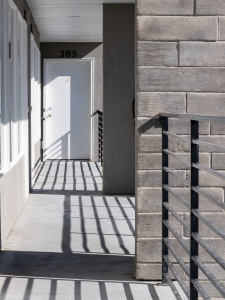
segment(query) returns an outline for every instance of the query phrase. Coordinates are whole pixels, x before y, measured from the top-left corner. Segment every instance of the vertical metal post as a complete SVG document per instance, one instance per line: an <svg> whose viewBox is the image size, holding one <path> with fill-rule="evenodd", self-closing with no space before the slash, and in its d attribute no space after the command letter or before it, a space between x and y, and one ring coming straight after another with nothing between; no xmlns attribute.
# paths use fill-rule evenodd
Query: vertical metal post
<svg viewBox="0 0 225 300"><path fill-rule="evenodd" d="M192 256L198 256L198 243L192 236L193 233L198 233L199 229L199 222L198 218L192 212L193 209L199 209L199 204L198 193L192 190L192 186L199 186L199 173L197 169L192 166L193 163L199 163L199 146L192 143L192 139L199 140L199 122L191 120L190 123L191 128L190 137L190 205L190 261L190 300L198 300L198 292L192 283L192 280L198 279L198 268L192 260Z"/></svg>
<svg viewBox="0 0 225 300"><path fill-rule="evenodd" d="M168 238L168 228L164 225L163 221L167 221L168 219L168 211L163 205L164 202L168 203L168 192L167 190L163 188L163 185L168 185L168 173L163 170L164 167L168 167L168 154L164 153L163 150L168 149L168 136L164 134L163 133L164 131L168 131L168 118L166 117L162 117L162 167L162 282L163 284L167 284L167 282L163 275L164 273L168 274L168 266L164 259L164 256L168 256L168 248L166 244L164 242L163 238Z"/></svg>

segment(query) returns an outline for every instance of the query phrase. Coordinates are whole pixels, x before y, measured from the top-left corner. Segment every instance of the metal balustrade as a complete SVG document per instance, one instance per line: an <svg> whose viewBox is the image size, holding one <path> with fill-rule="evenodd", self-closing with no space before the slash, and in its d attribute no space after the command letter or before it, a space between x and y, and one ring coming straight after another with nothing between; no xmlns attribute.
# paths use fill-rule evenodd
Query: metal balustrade
<svg viewBox="0 0 225 300"><path fill-rule="evenodd" d="M225 148L220 146L205 142L199 140L199 121L214 123L225 123L225 117L218 117L198 115L180 114L163 113L159 115L162 126L162 266L163 284L169 284L177 300L183 300L169 275L170 270L188 299L195 300L200 296L205 300L211 299L202 286L199 280L199 271L200 269L222 296L225 298L225 288L200 259L199 254L199 244L212 258L218 264L225 270L225 260L210 247L207 242L200 237L199 232L199 219L209 228L221 238L225 241L225 232L219 228L199 211L199 195L203 195L207 199L221 208L225 210L225 204L215 197L199 187L199 170L206 172L210 175L215 176L225 181L225 175L219 172L199 164L199 146L219 150L225 153ZM183 137L169 132L169 118L190 120L190 138ZM190 159L184 158L177 154L169 150L169 138L171 137L190 143ZM169 175L183 182L185 186L190 187L190 204L169 186ZM169 168L169 157L173 157L189 166L190 174L190 182ZM169 203L169 193L188 208L190 212L190 225L186 223ZM190 242L189 246L180 235L171 224L169 219L171 215L190 233ZM169 240L169 232L177 240L189 257L189 268ZM170 251L189 279L189 289L187 287L170 258Z"/></svg>
<svg viewBox="0 0 225 300"><path fill-rule="evenodd" d="M98 110L98 120L99 136L99 161L100 161L102 165L103 163L103 112L102 112Z"/></svg>

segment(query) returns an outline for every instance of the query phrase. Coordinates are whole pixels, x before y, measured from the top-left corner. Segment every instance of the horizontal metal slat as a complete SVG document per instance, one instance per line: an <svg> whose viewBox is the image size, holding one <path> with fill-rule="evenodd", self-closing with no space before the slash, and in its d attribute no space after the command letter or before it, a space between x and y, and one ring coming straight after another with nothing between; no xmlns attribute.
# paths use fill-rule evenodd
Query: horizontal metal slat
<svg viewBox="0 0 225 300"><path fill-rule="evenodd" d="M163 185L164 190L165 189L170 193L177 199L181 201L186 207L190 209L190 205L186 200L173 190L167 185Z"/></svg>
<svg viewBox="0 0 225 300"><path fill-rule="evenodd" d="M182 119L198 121L208 122L217 123L225 123L225 117L209 116L205 115L201 115L195 114L197 115L187 114L178 114L167 112L169 113L160 113L159 115L163 117L174 118L178 119Z"/></svg>
<svg viewBox="0 0 225 300"><path fill-rule="evenodd" d="M190 253L190 249L188 245L186 244L182 238L173 227L168 221L163 221L164 224L170 231L181 245L185 250L189 255Z"/></svg>
<svg viewBox="0 0 225 300"><path fill-rule="evenodd" d="M188 268L182 259L171 244L168 238L163 238L163 240L167 246L168 248L174 256L175 258L178 262L186 274L189 276L189 270Z"/></svg>
<svg viewBox="0 0 225 300"><path fill-rule="evenodd" d="M185 137L179 136L175 134L171 133L167 131L163 131L163 134L169 136L173 137L180 140L184 141L188 143L190 143L190 139L189 139Z"/></svg>
<svg viewBox="0 0 225 300"><path fill-rule="evenodd" d="M194 233L192 235L193 237L205 250L221 267L225 270L225 260L223 260L209 245L198 235L200 234Z"/></svg>
<svg viewBox="0 0 225 300"><path fill-rule="evenodd" d="M163 203L163 206L177 219L182 225L183 226L189 231L190 231L190 227L177 213L168 203Z"/></svg>
<svg viewBox="0 0 225 300"><path fill-rule="evenodd" d="M211 299L203 288L200 284L197 279L193 280L192 281L192 282L195 287L204 300L211 300Z"/></svg>
<svg viewBox="0 0 225 300"><path fill-rule="evenodd" d="M175 158L179 160L183 161L188 164L190 164L190 160L180 156L181 155L178 155L172 152L167 149L164 149L163 152L169 155L170 155Z"/></svg>
<svg viewBox="0 0 225 300"><path fill-rule="evenodd" d="M194 263L198 266L205 275L215 287L224 298L225 298L225 288L217 279L208 269L200 260L198 257L194 256L191 257L191 258Z"/></svg>
<svg viewBox="0 0 225 300"><path fill-rule="evenodd" d="M169 168L165 167L164 166L163 170L168 173L175 177L186 184L189 188L190 186L190 182L182 177L176 173L170 170Z"/></svg>
<svg viewBox="0 0 225 300"><path fill-rule="evenodd" d="M220 229L213 223L209 220L200 212L196 209L193 209L192 212L200 219L212 230L217 234L223 239L225 240L225 232Z"/></svg>
<svg viewBox="0 0 225 300"><path fill-rule="evenodd" d="M207 167L205 167L199 164L194 163L191 165L195 168L198 168L196 169L202 170L221 179L225 180L225 175L224 175L217 171L211 169Z"/></svg>
<svg viewBox="0 0 225 300"><path fill-rule="evenodd" d="M212 148L219 150L223 152L225 152L225 147L220 146L213 144L197 140L194 140L193 138L192 143L195 144L196 144L200 146L204 146Z"/></svg>
<svg viewBox="0 0 225 300"><path fill-rule="evenodd" d="M170 278L168 274L164 273L163 274L163 275L170 287L173 292L173 293L177 300L183 300L180 295L175 286Z"/></svg>
<svg viewBox="0 0 225 300"><path fill-rule="evenodd" d="M223 209L225 209L225 203L221 201L215 197L206 192L198 187L192 187L192 190L206 197L206 198L222 208Z"/></svg>
<svg viewBox="0 0 225 300"><path fill-rule="evenodd" d="M189 298L190 294L188 289L180 276L173 264L170 260L168 256L163 256L163 257L171 271L175 277L179 284L182 289L187 297Z"/></svg>

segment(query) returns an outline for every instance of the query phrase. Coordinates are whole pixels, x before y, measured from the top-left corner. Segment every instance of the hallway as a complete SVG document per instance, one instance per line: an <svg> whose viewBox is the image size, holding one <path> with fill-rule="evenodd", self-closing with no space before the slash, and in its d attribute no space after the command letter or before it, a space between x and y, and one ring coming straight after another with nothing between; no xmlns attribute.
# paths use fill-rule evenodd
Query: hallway
<svg viewBox="0 0 225 300"><path fill-rule="evenodd" d="M60 184L56 188L66 189L66 185L77 183L82 185L76 185L80 190L87 188L86 195L77 195L77 191L73 192L63 191L65 195L60 195L60 191L42 194L31 194L29 202L24 207L4 246L0 258L0 300L7 300L91 300L171 300L175 299L169 287L156 286L154 282L136 282L134 276L134 264L135 242L134 236L135 228L135 197L123 196L110 196L91 194L89 189L96 188L95 184L100 177L101 169L98 164L85 162L80 163L66 162L51 162L43 165L42 171L38 181L38 186L51 188L53 184ZM86 178L91 178L90 184Z"/></svg>

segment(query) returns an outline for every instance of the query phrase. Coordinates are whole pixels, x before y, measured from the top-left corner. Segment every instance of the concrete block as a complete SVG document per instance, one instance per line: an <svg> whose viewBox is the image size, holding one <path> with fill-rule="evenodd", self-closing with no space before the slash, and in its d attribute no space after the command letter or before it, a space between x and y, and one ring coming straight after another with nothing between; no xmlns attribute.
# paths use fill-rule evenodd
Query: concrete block
<svg viewBox="0 0 225 300"><path fill-rule="evenodd" d="M140 135L138 139L138 153L148 152L153 153L161 153L162 149L162 138L160 134L160 136L156 135Z"/></svg>
<svg viewBox="0 0 225 300"><path fill-rule="evenodd" d="M222 208L221 208L214 204L206 198L201 195L199 195L199 208L201 212L223 212ZM182 202L169 193L169 202L172 207L178 212L189 212L189 208L185 206ZM221 188L202 188L204 191L214 196L220 200L223 201L224 197L224 190ZM173 190L179 195L185 199L189 204L190 202L190 189L188 188L174 188Z"/></svg>
<svg viewBox="0 0 225 300"><path fill-rule="evenodd" d="M215 1L207 0L197 0L196 3L196 14L199 15L224 15L225 13L225 2L222 0L213 0Z"/></svg>
<svg viewBox="0 0 225 300"><path fill-rule="evenodd" d="M174 92L178 91L183 92L225 92L225 68L217 68L213 67L209 68L196 67L162 68L138 67L138 92Z"/></svg>
<svg viewBox="0 0 225 300"><path fill-rule="evenodd" d="M225 40L225 17L219 17L219 38L218 36L219 40L223 41L221 40Z"/></svg>
<svg viewBox="0 0 225 300"><path fill-rule="evenodd" d="M200 136L200 141L206 142L220 146L225 147L225 136ZM200 146L199 149L200 152L208 152L213 153L211 152L217 153L222 151L210 147L204 146Z"/></svg>
<svg viewBox="0 0 225 300"><path fill-rule="evenodd" d="M136 268L136 272L135 276L137 280L147 280L162 281L162 265L159 263L137 263ZM175 264L175 266L181 277L182 279L183 277L184 280L185 276L184 272L179 265ZM172 279L174 279L174 277L173 275L169 270L169 274Z"/></svg>
<svg viewBox="0 0 225 300"><path fill-rule="evenodd" d="M184 141L178 139L173 137L169 137L169 147L168 147L171 152L177 152L175 153L182 152L189 152L190 150L190 144L188 142ZM183 137L188 138L190 137L188 136L182 135Z"/></svg>
<svg viewBox="0 0 225 300"><path fill-rule="evenodd" d="M161 153L162 151L162 137L157 135L140 135L138 139L138 153L146 153L144 152L151 153ZM173 137L169 137L169 150L173 152L189 152L190 147L189 143L186 142ZM187 138L189 137L187 136L183 136Z"/></svg>
<svg viewBox="0 0 225 300"><path fill-rule="evenodd" d="M148 263L150 264L142 263L137 263L136 266L136 270L135 274L136 280L156 280L161 281L162 279L162 266L160 263L156 264L155 262L154 264Z"/></svg>
<svg viewBox="0 0 225 300"><path fill-rule="evenodd" d="M141 170L157 170L161 169L162 165L162 155L159 153L140 153L138 156L138 169ZM169 155L169 168L173 170L187 170L191 167L190 166L189 164L182 161ZM210 154L206 153L200 153L199 157L199 161L201 165L208 167L210 166ZM190 160L190 154L188 153L175 153L179 156Z"/></svg>
<svg viewBox="0 0 225 300"><path fill-rule="evenodd" d="M190 133L190 121L188 120L173 119L169 119L169 132L180 135L189 135ZM199 122L199 134L205 135L209 135L210 133L210 124L205 122Z"/></svg>
<svg viewBox="0 0 225 300"><path fill-rule="evenodd" d="M138 263L160 263L162 260L162 240L158 238L159 239L155 238L151 239L137 239L137 255ZM224 259L225 257L225 252L224 248L225 244L224 241L217 239L206 239L205 241L212 249ZM176 239L170 237L170 241L173 246L178 254L182 259L185 263L189 263L189 256L183 248ZM200 245L199 247L199 257L203 263L215 263L215 260L209 255L207 253ZM178 262L169 251L169 259L174 263ZM191 239L187 238L182 238L188 246Z"/></svg>
<svg viewBox="0 0 225 300"><path fill-rule="evenodd" d="M162 213L162 189L160 188L138 188L137 191L137 196L138 202L137 200L136 208L138 213Z"/></svg>
<svg viewBox="0 0 225 300"><path fill-rule="evenodd" d="M139 117L136 119L137 125L137 129L138 135L147 134L156 134L160 135L162 132L162 127L160 123L159 125L159 118L151 117L153 118L145 118Z"/></svg>
<svg viewBox="0 0 225 300"><path fill-rule="evenodd" d="M221 239L204 239L207 244L219 255L220 255L221 258L225 259L225 241ZM202 262L205 263L215 263L215 261L199 244L199 256Z"/></svg>
<svg viewBox="0 0 225 300"><path fill-rule="evenodd" d="M224 135L225 131L225 124L211 123L210 125L211 129L209 130L211 130L211 134L214 135Z"/></svg>
<svg viewBox="0 0 225 300"><path fill-rule="evenodd" d="M162 167L162 155L159 153L148 153L150 154L145 153L142 153L138 154L138 170L160 170Z"/></svg>
<svg viewBox="0 0 225 300"><path fill-rule="evenodd" d="M141 238L161 238L162 236L162 215L160 214L153 214L149 213L151 214L138 214L136 219L137 225L136 236L138 239ZM171 224L180 235L182 235L182 226L174 217L170 215L170 222ZM182 216L182 214L179 215Z"/></svg>
<svg viewBox="0 0 225 300"><path fill-rule="evenodd" d="M180 45L180 66L190 66L201 67L214 66L220 67L225 66L225 43L223 42L217 42L219 43L211 42L181 42Z"/></svg>
<svg viewBox="0 0 225 300"><path fill-rule="evenodd" d="M219 280L224 280L225 278L225 276L224 269L223 269L216 263L213 264L207 263L205 265L214 276ZM201 270L199 270L199 280L208 280L208 278L203 274Z"/></svg>
<svg viewBox="0 0 225 300"><path fill-rule="evenodd" d="M183 41L187 40L198 41L213 41L217 40L218 22L218 17L198 17L162 16L138 16L137 19L137 32L138 40L147 41L149 40L154 41Z"/></svg>
<svg viewBox="0 0 225 300"><path fill-rule="evenodd" d="M225 153L213 153L212 156L212 168L218 170L225 170Z"/></svg>
<svg viewBox="0 0 225 300"><path fill-rule="evenodd" d="M213 300L218 300L225 299L222 296L214 286L211 282L207 281L201 281L201 284L204 289L211 298ZM221 281L219 282L225 286L225 281ZM187 280L187 282L185 281L186 285L188 282ZM203 298L198 298L201 299Z"/></svg>
<svg viewBox="0 0 225 300"><path fill-rule="evenodd" d="M138 187L160 187L162 184L162 171L138 171L137 173L137 177ZM171 175L169 175L169 185L172 187L184 187L184 183L175 177ZM184 178L186 177L185 171L173 171L179 175Z"/></svg>
<svg viewBox="0 0 225 300"><path fill-rule="evenodd" d="M154 0L148 1L144 0L141 0L137 1L137 14L140 15L192 15L193 13L193 0Z"/></svg>
<svg viewBox="0 0 225 300"><path fill-rule="evenodd" d="M163 42L146 42L140 41L137 45L137 62L138 66L178 66L178 50L177 43Z"/></svg>
<svg viewBox="0 0 225 300"><path fill-rule="evenodd" d="M216 187L225 188L225 180L219 178L215 176L211 175L208 173L204 171L199 171L199 183L200 187ZM187 171L187 180L191 179L190 178L190 173L191 172ZM221 174L225 175L225 171L220 171Z"/></svg>
<svg viewBox="0 0 225 300"><path fill-rule="evenodd" d="M137 183L138 187L161 187L162 183L162 171L138 171L137 174Z"/></svg>
<svg viewBox="0 0 225 300"><path fill-rule="evenodd" d="M221 93L188 93L187 100L187 113L190 114L199 114L217 116L224 116L225 114L225 94Z"/></svg>
<svg viewBox="0 0 225 300"><path fill-rule="evenodd" d="M186 94L184 93L138 93L137 98L137 114L139 117L152 116L150 117L157 115L161 112L182 113L186 113Z"/></svg>
<svg viewBox="0 0 225 300"><path fill-rule="evenodd" d="M225 231L225 223L224 212L219 213L215 213L215 212L213 213L204 213L204 216L222 230ZM199 221L199 235L203 238L219 238L219 236L207 226L200 220ZM189 225L190 221L190 217L189 213L185 213L183 214L183 218ZM187 237L189 236L189 232L184 228L184 236Z"/></svg>

